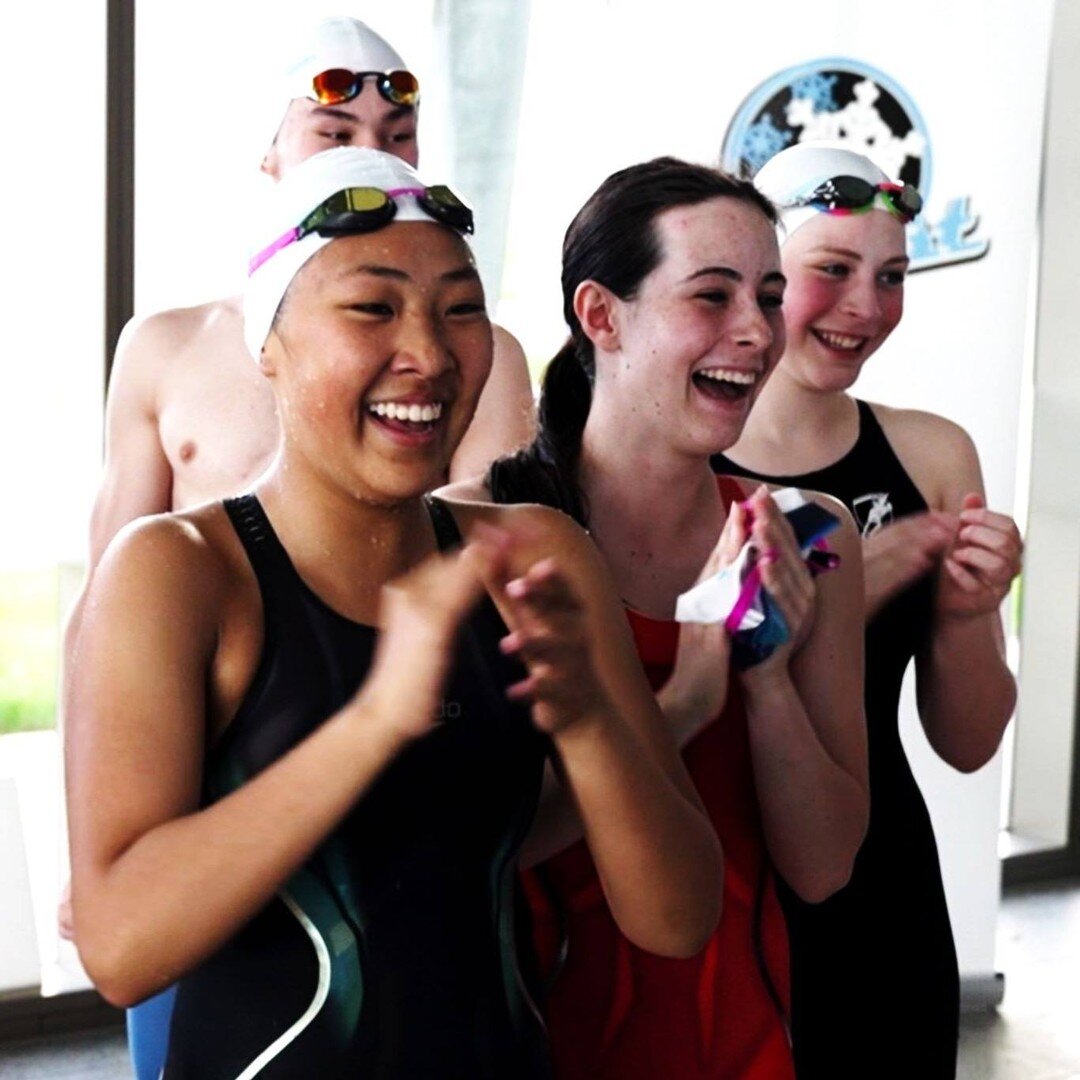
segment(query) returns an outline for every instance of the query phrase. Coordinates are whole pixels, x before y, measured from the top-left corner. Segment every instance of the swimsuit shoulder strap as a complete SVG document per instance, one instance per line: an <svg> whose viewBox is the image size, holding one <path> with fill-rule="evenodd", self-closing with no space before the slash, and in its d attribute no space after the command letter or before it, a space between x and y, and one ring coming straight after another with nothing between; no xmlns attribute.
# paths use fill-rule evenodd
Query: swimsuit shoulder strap
<svg viewBox="0 0 1080 1080"><path fill-rule="evenodd" d="M425 503L432 521L439 550L443 552L449 551L461 546L462 538L457 522L452 512L444 501L428 494L425 498Z"/></svg>

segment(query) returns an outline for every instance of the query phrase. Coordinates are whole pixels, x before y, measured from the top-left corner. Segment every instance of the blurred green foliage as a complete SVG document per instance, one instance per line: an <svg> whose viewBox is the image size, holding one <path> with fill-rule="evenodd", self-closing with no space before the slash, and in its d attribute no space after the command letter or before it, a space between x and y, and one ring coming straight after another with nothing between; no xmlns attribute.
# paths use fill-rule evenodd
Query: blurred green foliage
<svg viewBox="0 0 1080 1080"><path fill-rule="evenodd" d="M42 570L0 571L0 734L55 727L57 669L59 649L58 594L58 576L56 568Z"/></svg>

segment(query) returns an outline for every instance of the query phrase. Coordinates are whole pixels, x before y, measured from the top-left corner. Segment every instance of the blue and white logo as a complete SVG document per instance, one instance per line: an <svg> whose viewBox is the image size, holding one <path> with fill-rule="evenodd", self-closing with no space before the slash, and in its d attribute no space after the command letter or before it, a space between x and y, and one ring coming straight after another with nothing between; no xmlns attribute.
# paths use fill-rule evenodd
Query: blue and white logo
<svg viewBox="0 0 1080 1080"><path fill-rule="evenodd" d="M861 62L848 59L830 58L806 63L778 72L752 92L737 112L724 139L721 157L723 168L735 174L751 178L772 156L789 146L802 142L831 140L872 158L889 176L914 185L928 202L933 163L929 133L919 110L903 89L887 75ZM971 209L971 196L948 197L942 217L932 222L925 210L907 229L911 272L980 258L989 250L989 240L975 236L980 221Z"/></svg>

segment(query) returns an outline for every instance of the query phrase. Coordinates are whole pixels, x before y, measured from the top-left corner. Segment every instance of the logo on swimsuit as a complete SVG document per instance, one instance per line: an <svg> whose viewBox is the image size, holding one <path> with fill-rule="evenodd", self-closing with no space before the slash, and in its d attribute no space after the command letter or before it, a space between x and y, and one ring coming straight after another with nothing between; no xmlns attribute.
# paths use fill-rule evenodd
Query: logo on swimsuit
<svg viewBox="0 0 1080 1080"><path fill-rule="evenodd" d="M853 513L860 527L861 535L863 539L870 537L882 527L893 520L893 510L888 492L879 492L866 494L855 498L852 503Z"/></svg>
<svg viewBox="0 0 1080 1080"><path fill-rule="evenodd" d="M460 718L461 714L461 704L457 701L443 699L438 705L435 716L436 721L455 720Z"/></svg>
<svg viewBox="0 0 1080 1080"><path fill-rule="evenodd" d="M928 129L918 109L903 89L887 75L857 60L829 58L804 63L776 73L756 88L738 110L724 138L720 161L727 171L750 178L773 156L792 144L830 139L872 158L889 176L917 187L926 203L930 190L932 158ZM942 215L932 220L926 209L907 228L911 272L977 259L989 251L989 239L975 237L980 218L972 212L970 195L947 198Z"/></svg>

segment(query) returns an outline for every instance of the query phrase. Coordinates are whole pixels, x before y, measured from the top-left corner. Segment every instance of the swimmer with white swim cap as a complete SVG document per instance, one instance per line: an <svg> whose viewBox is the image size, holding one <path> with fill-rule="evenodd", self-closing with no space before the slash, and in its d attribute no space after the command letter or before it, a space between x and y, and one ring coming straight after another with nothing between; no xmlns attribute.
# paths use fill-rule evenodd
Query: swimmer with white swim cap
<svg viewBox="0 0 1080 1080"><path fill-rule="evenodd" d="M118 529L137 516L191 506L245 489L266 469L277 447L278 433L271 394L243 347L239 296L158 314L129 323L119 341L107 403L105 473L92 515L90 568ZM262 163L262 170L276 180L315 152L338 146L366 146L392 153L415 167L418 158L417 115L421 87L399 54L373 30L354 18L331 18L315 23L273 84L281 94L277 134ZM532 392L523 353L513 336L496 327L496 359L473 426L451 464L451 476L465 476L484 469L490 460L532 436Z"/></svg>
<svg viewBox="0 0 1080 1080"><path fill-rule="evenodd" d="M774 203L780 216L782 244L802 225L812 220L832 203L832 212L841 214L865 210L870 206L891 212L902 220L909 220L920 212L922 200L917 191L908 185L896 184L868 157L837 145L822 143L806 143L788 149L771 158L754 177L755 186Z"/></svg>
<svg viewBox="0 0 1080 1080"><path fill-rule="evenodd" d="M109 541L126 524L141 516L200 505L246 489L267 469L278 447L279 431L272 393L243 343L240 297L232 296L194 307L166 311L130 321L118 342L106 405L104 473L91 516L88 572L92 572ZM270 81L274 99L252 104L254 116L273 114L266 123L268 148L260 168L277 181L312 154L337 146L368 147L388 152L415 166L418 158L417 123L420 84L396 50L365 23L346 16L313 22L290 48L290 59ZM474 420L449 467L449 477L458 478L481 472L490 461L531 438L533 427L532 388L523 352L515 337L495 326L495 360ZM74 647L82 605L81 597L69 619L64 648L66 657ZM62 935L73 936L67 900L59 911ZM154 1053L139 1074L157 1078Z"/></svg>
<svg viewBox="0 0 1080 1080"><path fill-rule="evenodd" d="M586 835L618 922L637 947L667 956L694 953L716 925L721 855L626 637L620 606L586 534L563 515L536 506L469 507L429 496L471 420L493 353L483 288L467 243L472 214L443 187L425 184L407 164L372 149L342 148L314 155L284 177L260 215L244 302L245 329L281 415L281 454L249 494L137 522L115 538L92 579L72 678L68 762L74 902L83 962L104 996L127 1006L179 979L163 1079L229 1080L262 1072L286 1080L379 1076L392 1080L437 1076L539 1079L549 1076L543 1030L517 969L512 923L518 859ZM557 765L548 815L532 827L547 757Z"/></svg>
<svg viewBox="0 0 1080 1080"><path fill-rule="evenodd" d="M999 607L1020 567L1021 541L1013 519L987 509L976 449L965 431L939 415L859 401L849 392L865 364L901 321L907 260L904 225L921 209L918 191L885 175L870 159L846 149L809 143L788 148L765 164L753 180L781 211L786 352L757 401L739 441L714 463L720 471L818 488L843 500L862 528L867 598L866 693L872 808L870 829L848 887L821 905L808 906L789 896L786 906L793 954L793 1044L799 1076L871 1075L886 1067L889 1075L946 1078L956 1074L959 991L956 957L931 822L898 734L898 700L904 671L914 656L920 719L936 754L960 771L975 771L994 754L1015 703L1015 682L1005 661Z"/></svg>

